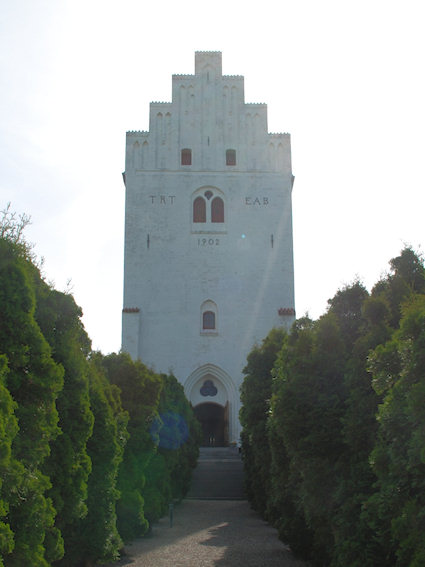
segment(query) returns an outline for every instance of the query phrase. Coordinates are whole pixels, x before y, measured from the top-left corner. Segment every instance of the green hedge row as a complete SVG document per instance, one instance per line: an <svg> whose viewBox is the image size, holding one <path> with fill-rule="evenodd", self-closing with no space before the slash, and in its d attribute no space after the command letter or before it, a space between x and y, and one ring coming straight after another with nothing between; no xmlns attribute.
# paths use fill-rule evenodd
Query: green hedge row
<svg viewBox="0 0 425 567"><path fill-rule="evenodd" d="M241 421L243 425L242 446L246 475L246 489L253 507L278 528L281 539L290 545L294 552L320 566L345 567L419 567L425 565L425 281L423 261L409 247L390 263L391 271L377 283L369 294L359 281L341 290L330 300L327 312L315 322L306 317L296 320L289 334L274 330L249 356L242 391Z"/></svg>
<svg viewBox="0 0 425 567"><path fill-rule="evenodd" d="M191 471L196 463L200 441L200 428L181 386L173 376L159 375L123 353L105 356L91 350L90 341L81 322L81 311L70 294L58 292L42 278L30 250L13 226L3 223L11 217L5 211L0 240L0 566L13 567L85 566L117 558L124 542L145 534L151 524L167 512L170 501L182 498L189 487Z"/></svg>

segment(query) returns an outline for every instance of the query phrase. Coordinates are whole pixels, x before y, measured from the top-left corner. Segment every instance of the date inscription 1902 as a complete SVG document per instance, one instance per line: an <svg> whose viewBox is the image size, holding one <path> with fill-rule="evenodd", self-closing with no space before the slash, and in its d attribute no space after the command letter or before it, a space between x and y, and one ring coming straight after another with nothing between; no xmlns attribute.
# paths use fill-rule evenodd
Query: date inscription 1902
<svg viewBox="0 0 425 567"><path fill-rule="evenodd" d="M218 246L219 244L219 239L217 238L199 238L197 239L198 243L198 246L202 247L203 246Z"/></svg>

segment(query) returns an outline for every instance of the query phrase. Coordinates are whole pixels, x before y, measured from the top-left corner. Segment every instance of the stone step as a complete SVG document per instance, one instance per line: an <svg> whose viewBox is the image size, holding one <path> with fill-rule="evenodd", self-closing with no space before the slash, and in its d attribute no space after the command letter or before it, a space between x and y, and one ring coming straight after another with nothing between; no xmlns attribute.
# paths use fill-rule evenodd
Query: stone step
<svg viewBox="0 0 425 567"><path fill-rule="evenodd" d="M197 466L192 475L192 481L190 490L186 498L193 499L234 500L240 500L245 499L243 488L243 464L237 448L231 447L226 448L222 447L209 447L207 448L201 448Z"/></svg>

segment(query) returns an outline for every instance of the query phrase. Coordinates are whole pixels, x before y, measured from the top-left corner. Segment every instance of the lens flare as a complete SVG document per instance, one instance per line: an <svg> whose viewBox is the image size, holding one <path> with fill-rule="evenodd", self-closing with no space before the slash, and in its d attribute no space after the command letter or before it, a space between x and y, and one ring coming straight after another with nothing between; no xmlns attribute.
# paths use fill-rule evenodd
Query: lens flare
<svg viewBox="0 0 425 567"><path fill-rule="evenodd" d="M177 449L183 445L187 441L189 434L188 427L183 417L176 413L171 412L167 412L159 415L155 418L150 428L150 435L155 444L160 447L166 449Z"/></svg>

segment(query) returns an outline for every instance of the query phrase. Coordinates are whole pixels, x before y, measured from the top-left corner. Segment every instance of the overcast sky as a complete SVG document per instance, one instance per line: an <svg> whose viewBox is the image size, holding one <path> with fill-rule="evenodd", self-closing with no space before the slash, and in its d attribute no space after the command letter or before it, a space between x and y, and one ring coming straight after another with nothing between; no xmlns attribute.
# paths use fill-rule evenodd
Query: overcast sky
<svg viewBox="0 0 425 567"><path fill-rule="evenodd" d="M359 277L369 289L388 268L388 262L408 243L421 252L425 243L424 215L425 195L425 88L424 84L425 26L422 0L342 0L216 1L68 0L3 0L0 6L0 209L11 200L13 209L33 217L26 237L36 245L35 252L45 258L45 276L63 291L71 278L72 292L84 312L84 323L95 348L106 353L120 349L123 269L124 191L122 179L126 130L148 130L149 101L171 101L171 74L193 74L195 50L214 50L223 52L223 73L245 75L245 102L267 102L269 132L291 132L294 180L293 203L296 307L298 316L319 317L326 309L327 301L339 288Z"/></svg>

